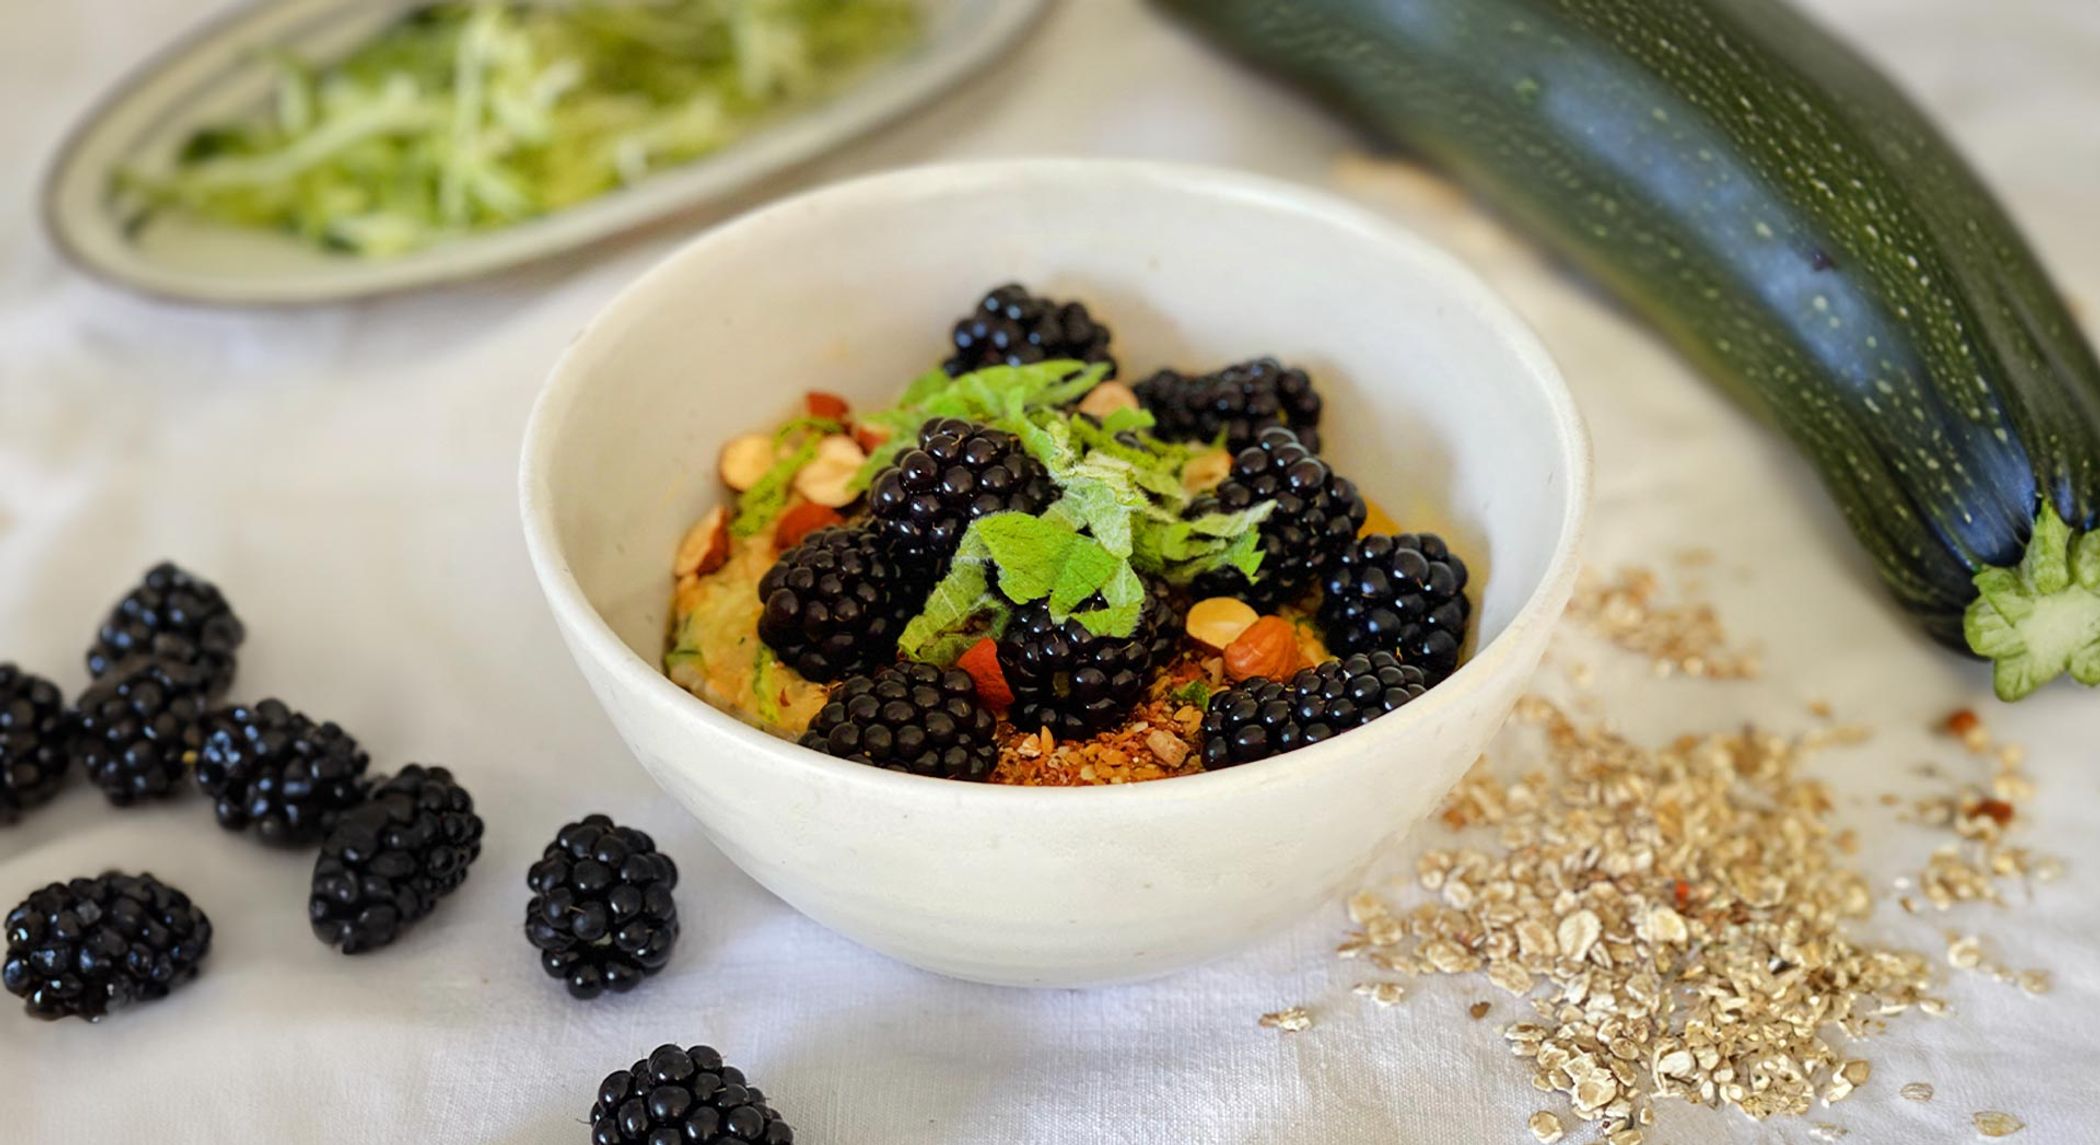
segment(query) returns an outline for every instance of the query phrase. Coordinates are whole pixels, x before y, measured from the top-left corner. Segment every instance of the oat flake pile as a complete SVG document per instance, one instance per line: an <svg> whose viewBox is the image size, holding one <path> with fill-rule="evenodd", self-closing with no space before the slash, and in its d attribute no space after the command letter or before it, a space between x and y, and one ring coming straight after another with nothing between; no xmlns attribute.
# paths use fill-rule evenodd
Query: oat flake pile
<svg viewBox="0 0 2100 1145"><path fill-rule="evenodd" d="M1418 860L1418 882L1432 899L1405 907L1369 890L1350 899L1351 932L1337 953L1390 974L1477 974L1528 1002L1535 1013L1502 1028L1512 1053L1529 1060L1535 1088L1564 1095L1575 1119L1598 1122L1609 1145L1638 1145L1661 1097L1733 1109L1760 1120L1775 1114L1801 1116L1843 1100L1872 1076L1871 1063L1848 1052L1910 1010L1944 1014L1933 961L1921 954L1872 945L1854 924L1871 912L1876 895L1848 862L1853 833L1833 824L1830 790L1803 769L1819 747L1859 743L1862 729L1825 726L1794 739L1746 728L1647 746L1537 697L1522 702L1516 717L1543 733L1542 766L1506 781L1479 767L1454 790L1442 815L1447 826L1489 836L1476 846L1428 851ZM1999 750L2001 777L1990 791L1950 796L1944 821L1959 837L1934 862L1994 844L2015 803L1978 801L1985 796L2033 794L2017 776L2018 750ZM2024 851L2009 865L1995 848L1975 866L1982 887L1963 897L1994 897L1990 877L2034 875ZM1558 1111L1541 1109L1525 1123L1541 1143L1570 1133ZM1402 984L1369 976L1355 992L1384 1006L1401 1001ZM2010 1133L2008 1114L1978 1113L1979 1133ZM1816 1140L1837 1140L1845 1129L1819 1120L1804 1128ZM1702 638L1722 639L1709 613L1701 613ZM1914 1082L1903 1096L1929 1101L1930 1086ZM1611 626L1592 623L1602 636L1630 649ZM1985 748L1973 734L1961 737L1973 753Z"/></svg>

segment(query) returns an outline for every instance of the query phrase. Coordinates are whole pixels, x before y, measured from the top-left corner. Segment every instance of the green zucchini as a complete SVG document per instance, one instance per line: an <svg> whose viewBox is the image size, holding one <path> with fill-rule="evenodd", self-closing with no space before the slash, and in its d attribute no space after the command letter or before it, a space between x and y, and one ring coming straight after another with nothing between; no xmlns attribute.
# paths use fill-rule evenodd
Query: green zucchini
<svg viewBox="0 0 2100 1145"><path fill-rule="evenodd" d="M2014 700L2063 672L2100 684L2100 371L2071 315L2002 208L1925 116L1870 65L1814 23L1775 0L1158 0L1229 50L1302 86L1378 136L1439 165L1602 283L1806 453L1897 600L1941 643L1993 660L1998 695Z"/></svg>

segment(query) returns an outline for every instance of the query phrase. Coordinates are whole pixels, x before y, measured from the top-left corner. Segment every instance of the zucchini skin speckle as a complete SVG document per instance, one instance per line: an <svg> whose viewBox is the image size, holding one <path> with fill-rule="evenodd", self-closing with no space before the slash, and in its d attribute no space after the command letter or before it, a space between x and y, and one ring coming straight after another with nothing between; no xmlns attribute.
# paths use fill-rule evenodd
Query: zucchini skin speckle
<svg viewBox="0 0 2100 1145"><path fill-rule="evenodd" d="M1162 5L1237 54L1292 81L1375 133L1447 170L1607 287L1749 408L1787 434L1809 458L1896 598L1937 641L1975 654L1962 629L1982 572L2019 566L2039 516L2053 514L2077 534L2100 525L2100 364L2030 249L1981 181L1921 112L1868 63L1807 18L1774 0L1159 0Z"/></svg>

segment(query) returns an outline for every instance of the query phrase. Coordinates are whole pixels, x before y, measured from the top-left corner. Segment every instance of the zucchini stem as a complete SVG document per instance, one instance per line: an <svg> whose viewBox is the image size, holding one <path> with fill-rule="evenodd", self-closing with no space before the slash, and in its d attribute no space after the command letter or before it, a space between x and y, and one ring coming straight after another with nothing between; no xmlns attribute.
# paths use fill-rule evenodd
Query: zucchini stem
<svg viewBox="0 0 2100 1145"><path fill-rule="evenodd" d="M2065 672L2086 686L2100 685L2100 529L2077 535L2046 501L2037 515L2032 535L2019 566L1985 568L1972 579L1979 593L1964 615L1964 633L1972 650L1993 662L1995 691L2000 700L2016 701Z"/></svg>

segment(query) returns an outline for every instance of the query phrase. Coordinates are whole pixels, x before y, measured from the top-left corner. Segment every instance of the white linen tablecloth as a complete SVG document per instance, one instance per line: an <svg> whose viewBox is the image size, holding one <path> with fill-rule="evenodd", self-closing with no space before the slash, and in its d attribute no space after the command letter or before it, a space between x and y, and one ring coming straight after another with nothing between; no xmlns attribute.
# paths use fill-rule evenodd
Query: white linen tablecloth
<svg viewBox="0 0 2100 1145"><path fill-rule="evenodd" d="M1520 1142L1529 1111L1552 1107L1494 1031L1515 1007L1481 981L1427 980L1390 1011L1349 996L1351 968L1332 959L1339 907L1239 957L1153 984L1095 992L1019 992L947 982L870 954L803 919L731 868L627 757L559 645L527 567L514 511L514 456L528 406L555 352L616 289L709 219L692 220L565 262L435 294L298 313L209 313L142 301L93 284L60 264L34 224L36 178L66 125L127 67L207 12L201 0L15 0L0 41L0 653L79 689L82 653L98 616L148 563L169 555L217 579L250 625L239 693L277 696L351 728L385 769L414 759L453 765L486 809L488 844L466 887L394 948L350 961L313 941L302 914L311 861L219 832L200 798L114 812L83 782L0 837L0 908L48 880L119 867L151 870L191 892L217 924L206 973L171 1000L91 1025L0 1014L0 1142L487 1142L578 1143L597 1080L662 1041L711 1042L748 1070L812 1144ZM1719 554L1711 589L1736 632L1765 646L1766 678L1743 685L1645 681L1640 666L1590 653L1615 712L1649 736L1743 721L1799 726L1811 696L1883 731L1874 746L1823 760L1877 881L1919 866L1936 838L1892 823L1879 792L1923 790L1912 764L1975 767L1923 728L1951 708L1988 699L1984 674L1929 647L1888 608L1802 464L1637 329L1456 199L1350 160L1350 134L1214 56L1132 0L1066 0L1026 47L932 111L766 190L933 158L1029 154L1143 155L1237 165L1344 190L1424 228L1477 264L1541 329L1592 422L1600 471L1590 559L1660 564L1687 545ZM1875 1076L1851 1101L1817 1115L1864 1143L1970 1141L1972 1110L2015 1112L2034 1144L2100 1140L2092 1057L2100 1045L2100 901L2094 898L2100 697L2062 685L2014 709L1985 708L1997 733L2027 743L2042 796L2024 842L2069 858L2070 877L2013 906L1910 919L1885 906L1868 927L1879 938L1937 952L1943 926L1983 932L2006 963L2055 973L2045 1000L1970 974L1951 981L1949 1018L1908 1018L1866 1049ZM2071 294L2100 301L2100 7L2087 0L1824 0L1816 6L1916 90L1990 176ZM651 831L681 865L685 936L667 973L624 998L579 1005L543 976L520 933L526 867L562 821L599 809ZM1650 1142L1807 1142L1807 1121L1765 1124L1668 1103ZM1309 1003L1320 1022L1294 1037L1255 1027L1257 1014ZM1895 1096L1912 1079L1938 1087L1930 1106ZM1496 1013L1476 1023L1463 1010L1484 997Z"/></svg>

